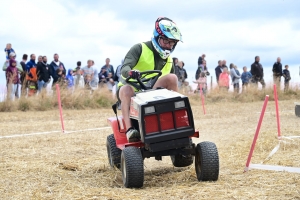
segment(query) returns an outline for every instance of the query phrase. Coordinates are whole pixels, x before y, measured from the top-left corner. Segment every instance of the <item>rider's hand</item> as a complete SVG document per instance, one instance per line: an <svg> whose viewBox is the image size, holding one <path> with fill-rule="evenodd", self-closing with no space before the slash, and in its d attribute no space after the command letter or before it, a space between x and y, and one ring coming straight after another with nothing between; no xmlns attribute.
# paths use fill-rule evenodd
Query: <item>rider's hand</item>
<svg viewBox="0 0 300 200"><path fill-rule="evenodd" d="M140 72L137 70L131 70L131 72L130 70L128 74L131 78L136 79L140 77Z"/></svg>

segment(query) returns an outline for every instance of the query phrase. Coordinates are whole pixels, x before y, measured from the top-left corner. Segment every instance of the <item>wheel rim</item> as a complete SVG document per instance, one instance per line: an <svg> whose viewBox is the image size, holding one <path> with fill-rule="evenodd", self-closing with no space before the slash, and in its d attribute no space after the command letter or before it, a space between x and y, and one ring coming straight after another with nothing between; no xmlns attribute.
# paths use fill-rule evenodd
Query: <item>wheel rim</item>
<svg viewBox="0 0 300 200"><path fill-rule="evenodd" d="M201 168L200 155L198 152L195 157L196 166L196 170L200 175L201 171Z"/></svg>
<svg viewBox="0 0 300 200"><path fill-rule="evenodd" d="M127 173L126 170L126 164L125 159L122 159L122 164L121 162L122 168L123 182L125 185Z"/></svg>

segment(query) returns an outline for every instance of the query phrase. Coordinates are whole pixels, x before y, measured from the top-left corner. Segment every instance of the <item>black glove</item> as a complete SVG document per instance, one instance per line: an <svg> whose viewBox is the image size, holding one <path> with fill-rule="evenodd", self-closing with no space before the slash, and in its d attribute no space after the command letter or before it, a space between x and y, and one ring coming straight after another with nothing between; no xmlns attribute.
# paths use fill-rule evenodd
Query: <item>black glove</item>
<svg viewBox="0 0 300 200"><path fill-rule="evenodd" d="M133 70L129 71L128 75L132 78L135 79L140 78L140 72L136 70Z"/></svg>

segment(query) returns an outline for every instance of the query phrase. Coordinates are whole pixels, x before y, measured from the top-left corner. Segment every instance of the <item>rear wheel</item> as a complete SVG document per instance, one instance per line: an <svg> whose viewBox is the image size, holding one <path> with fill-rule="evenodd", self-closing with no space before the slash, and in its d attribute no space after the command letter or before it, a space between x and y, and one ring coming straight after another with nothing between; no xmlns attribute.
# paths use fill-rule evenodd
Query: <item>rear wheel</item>
<svg viewBox="0 0 300 200"><path fill-rule="evenodd" d="M195 155L195 167L197 178L200 181L214 181L218 180L219 172L219 159L218 152L217 148L215 144L211 142L202 142L198 144L197 145Z"/></svg>
<svg viewBox="0 0 300 200"><path fill-rule="evenodd" d="M193 163L193 159L194 160L192 155L172 155L171 157L170 155L173 165L176 167L185 167L189 166Z"/></svg>
<svg viewBox="0 0 300 200"><path fill-rule="evenodd" d="M116 167L120 169L121 157L121 153L122 151L118 148L117 148L115 139L113 134L112 134L107 137L107 141L106 144L108 157L109 163L111 167Z"/></svg>
<svg viewBox="0 0 300 200"><path fill-rule="evenodd" d="M295 115L298 117L300 117L300 105L296 105L295 108Z"/></svg>
<svg viewBox="0 0 300 200"><path fill-rule="evenodd" d="M126 188L139 188L143 186L144 178L144 167L143 158L140 149L136 147L127 147L123 149L121 156L121 167L123 183Z"/></svg>
<svg viewBox="0 0 300 200"><path fill-rule="evenodd" d="M185 167L189 166L193 163L194 157L195 156L189 155L173 155L169 156L171 157L172 164L176 167ZM190 137L190 147L192 147L192 140Z"/></svg>

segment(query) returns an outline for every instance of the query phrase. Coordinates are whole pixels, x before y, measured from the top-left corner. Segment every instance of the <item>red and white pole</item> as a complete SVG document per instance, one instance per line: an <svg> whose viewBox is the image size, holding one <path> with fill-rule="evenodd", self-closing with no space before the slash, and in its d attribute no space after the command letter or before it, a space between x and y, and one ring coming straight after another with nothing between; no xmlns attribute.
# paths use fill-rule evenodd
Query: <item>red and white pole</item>
<svg viewBox="0 0 300 200"><path fill-rule="evenodd" d="M248 171L250 163L255 147L256 143L260 130L261 126L264 116L266 108L268 103L269 97L269 95L266 95L263 106L260 116L258 124L256 130L253 140L252 144L248 157L246 164L246 168L245 168L244 172Z"/></svg>
<svg viewBox="0 0 300 200"><path fill-rule="evenodd" d="M204 94L203 93L202 86L203 85L199 84L200 91L200 95L202 103L202 104L204 115L206 114L205 105Z"/></svg>
<svg viewBox="0 0 300 200"><path fill-rule="evenodd" d="M282 138L281 137L280 123L279 110L278 100L277 87L275 83L274 86L274 97L276 109L277 126L278 132L278 139Z"/></svg>
<svg viewBox="0 0 300 200"><path fill-rule="evenodd" d="M62 129L63 134L65 132L64 125L63 117L62 112L61 99L60 92L60 88L58 84L56 84L56 89L58 101L59 111L60 113L60 117Z"/></svg>

